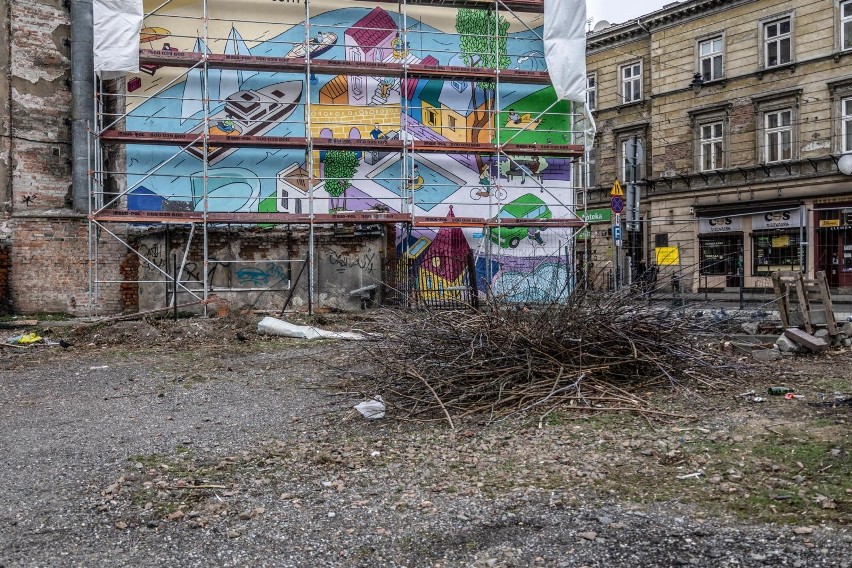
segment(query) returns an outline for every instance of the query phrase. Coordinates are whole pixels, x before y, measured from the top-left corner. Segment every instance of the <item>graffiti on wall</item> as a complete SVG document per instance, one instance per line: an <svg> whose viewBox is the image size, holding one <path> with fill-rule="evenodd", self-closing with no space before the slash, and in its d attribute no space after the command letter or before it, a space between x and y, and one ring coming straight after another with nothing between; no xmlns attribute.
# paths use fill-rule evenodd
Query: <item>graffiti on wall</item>
<svg viewBox="0 0 852 568"><path fill-rule="evenodd" d="M378 210L426 215L529 219L532 227L458 231L484 267L482 275L495 290L515 289L519 274L559 279L565 270L539 269L539 265L564 263L562 250L569 237L568 230L535 228L534 220L573 216L569 159L558 157L407 153L349 149L315 152L309 161L303 149L268 149L225 147L182 148L162 145L129 145L127 151L129 192L127 206L132 210L289 213ZM556 101L551 86L486 82L480 80L312 74L229 69L187 70L144 64L139 74L128 79L128 130L222 135L442 141L480 143L550 144L571 142L570 103ZM208 0L208 36L204 37L198 19L201 2L185 0L169 3L145 21L140 47L157 50L375 63L441 65L545 71L540 15L497 15L487 10L432 8L412 11L404 18L387 4L373 7L331 0L312 4L308 38L303 3L262 0ZM398 243L399 254L415 257L445 239L438 230L403 234ZM553 287L536 282L529 295L543 294Z"/></svg>

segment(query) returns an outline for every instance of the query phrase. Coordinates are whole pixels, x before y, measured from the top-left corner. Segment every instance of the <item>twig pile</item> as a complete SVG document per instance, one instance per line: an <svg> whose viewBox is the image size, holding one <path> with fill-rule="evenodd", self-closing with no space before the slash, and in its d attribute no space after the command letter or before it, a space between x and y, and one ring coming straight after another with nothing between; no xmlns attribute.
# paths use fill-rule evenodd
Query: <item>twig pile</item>
<svg viewBox="0 0 852 568"><path fill-rule="evenodd" d="M383 339L361 345L372 371L353 377L346 387L367 394L379 394L404 417L420 420L445 420L454 428L454 419L485 414L492 420L531 410L547 413L561 407L599 411L625 411L639 413L649 419L678 416L657 410L636 393L658 385L709 385L711 380L731 376L731 367L695 347L695 330L686 314L646 307L625 296L596 297L586 295L574 297L569 303L537 307L506 305L491 306L484 311L457 311L389 312L377 321Z"/></svg>

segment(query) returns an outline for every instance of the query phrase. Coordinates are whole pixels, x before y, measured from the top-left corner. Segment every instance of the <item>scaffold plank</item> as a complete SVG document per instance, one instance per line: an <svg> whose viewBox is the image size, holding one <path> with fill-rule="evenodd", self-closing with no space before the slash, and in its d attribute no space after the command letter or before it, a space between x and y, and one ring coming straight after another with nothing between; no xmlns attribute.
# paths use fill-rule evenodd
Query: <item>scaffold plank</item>
<svg viewBox="0 0 852 568"><path fill-rule="evenodd" d="M315 214L259 213L230 213L214 212L208 213L206 219L208 224L311 224L386 224L411 223L415 226L428 227L450 227L473 228L530 226L530 221L521 219L490 219L474 217L413 216L402 213L390 213L374 211L347 211L338 213ZM90 215L91 220L99 222L184 224L203 223L205 218L203 212L180 212L106 210ZM570 219L536 219L534 226L539 228L554 227L581 227L586 223L577 217Z"/></svg>
<svg viewBox="0 0 852 568"><path fill-rule="evenodd" d="M463 8L486 9L493 9L496 5L498 8L520 13L543 13L544 5L543 0L503 0L496 2L493 0L406 0L406 4L410 6L427 6L443 8ZM392 3L397 5L399 0L357 0L364 2Z"/></svg>
<svg viewBox="0 0 852 568"><path fill-rule="evenodd" d="M512 155L526 155L572 157L582 157L584 149L582 145L570 144L504 144L498 147L496 144L417 140L406 143L400 140L331 138L312 138L311 145L314 150L356 149L363 150L377 150L386 152L401 151L405 145L409 151L424 153L469 154L493 154L499 151ZM99 137L102 142L183 146L203 146L199 135L194 133L182 133L127 131L111 129L102 132ZM264 148L301 149L308 147L308 139L300 137L258 136L237 136L209 135L208 140L208 147Z"/></svg>
<svg viewBox="0 0 852 568"><path fill-rule="evenodd" d="M311 73L322 75L363 75L393 77L401 77L405 75L416 78L458 78L488 80L495 80L499 74L500 81L510 83L535 84L550 84L550 76L545 72L505 69L477 68L460 66L412 64L318 59L310 59ZM214 69L254 70L269 72L283 72L304 73L307 62L305 58L254 56L235 54L208 54L207 65ZM162 50L153 50L141 49L140 54L140 64L189 68L201 64L202 53Z"/></svg>

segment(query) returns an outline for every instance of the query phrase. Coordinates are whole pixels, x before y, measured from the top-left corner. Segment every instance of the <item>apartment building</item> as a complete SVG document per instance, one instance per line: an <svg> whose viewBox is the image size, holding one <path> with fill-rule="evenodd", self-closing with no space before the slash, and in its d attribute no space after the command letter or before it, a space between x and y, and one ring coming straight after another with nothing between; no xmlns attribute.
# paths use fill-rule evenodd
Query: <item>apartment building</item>
<svg viewBox="0 0 852 568"><path fill-rule="evenodd" d="M769 288L773 270L825 271L832 289L852 290L852 179L845 155L852 150L852 0L816 0L807 3L777 0L693 0L674 3L634 21L611 26L601 21L587 37L588 96L598 128L595 149L589 159L588 210L607 211L614 181L638 187L637 222L630 223L623 213L621 247L613 245L614 224L592 224L586 249L600 285L631 281L653 262L682 289Z"/></svg>

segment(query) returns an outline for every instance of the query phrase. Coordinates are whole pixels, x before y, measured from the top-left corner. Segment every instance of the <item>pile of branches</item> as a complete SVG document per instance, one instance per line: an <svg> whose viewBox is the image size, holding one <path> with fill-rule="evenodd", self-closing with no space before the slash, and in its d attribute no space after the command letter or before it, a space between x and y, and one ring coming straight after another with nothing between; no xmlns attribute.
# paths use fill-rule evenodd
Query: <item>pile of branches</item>
<svg viewBox="0 0 852 568"><path fill-rule="evenodd" d="M382 339L359 344L370 371L350 376L345 387L369 395L380 394L386 403L407 418L421 420L446 420L452 428L459 418L485 414L489 421L532 410L546 414L561 407L597 411L624 411L638 413L651 420L677 416L657 409L639 394L661 385L699 387L733 375L733 366L716 353L703 351L697 344L695 323L687 314L643 305L629 296L616 295L604 297L578 293L568 303L543 306L493 305L481 310L451 311L388 312L375 320Z"/></svg>

